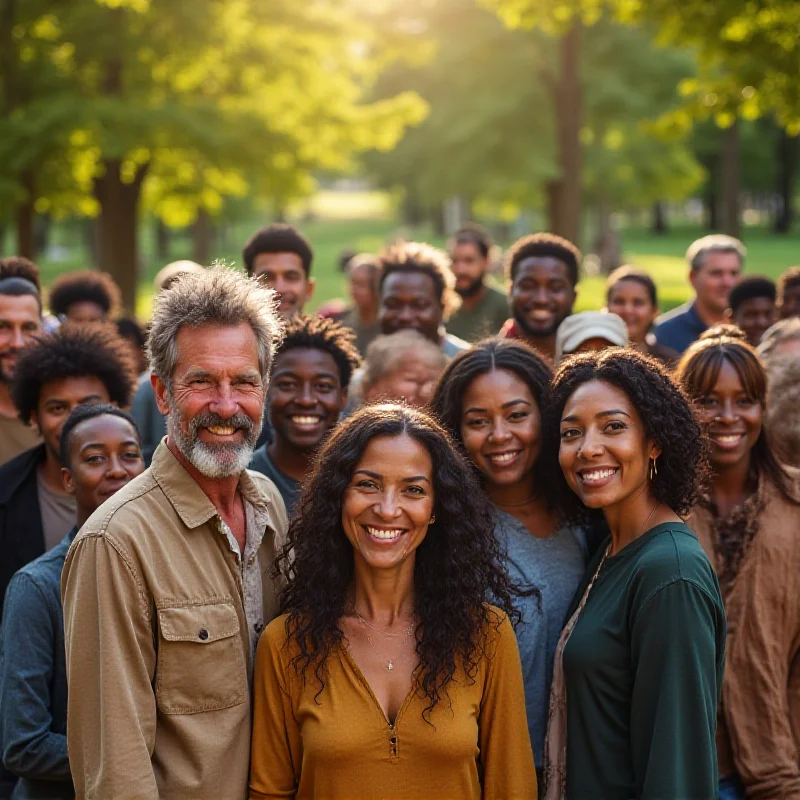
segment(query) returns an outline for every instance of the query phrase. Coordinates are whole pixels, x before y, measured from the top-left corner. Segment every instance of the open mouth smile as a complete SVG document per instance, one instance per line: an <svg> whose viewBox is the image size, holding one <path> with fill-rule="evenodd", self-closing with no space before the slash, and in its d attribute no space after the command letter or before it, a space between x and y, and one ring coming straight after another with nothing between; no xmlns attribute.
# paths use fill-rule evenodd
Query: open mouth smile
<svg viewBox="0 0 800 800"><path fill-rule="evenodd" d="M708 436L720 449L732 449L738 446L744 438L745 434L743 433L731 433L725 434L713 433Z"/></svg>
<svg viewBox="0 0 800 800"><path fill-rule="evenodd" d="M492 466L501 467L507 466L516 460L523 451L519 449L496 453L486 454L486 458Z"/></svg>
<svg viewBox="0 0 800 800"><path fill-rule="evenodd" d="M619 468L615 467L602 467L580 470L577 474L583 486L587 488L598 488L604 486L612 480L615 475L619 472Z"/></svg>
<svg viewBox="0 0 800 800"><path fill-rule="evenodd" d="M288 418L291 423L302 430L310 430L319 426L322 421L322 417L318 415L290 415Z"/></svg>
<svg viewBox="0 0 800 800"><path fill-rule="evenodd" d="M371 540L385 544L390 544L399 540L403 534L408 531L404 528L382 528L364 525L363 527Z"/></svg>

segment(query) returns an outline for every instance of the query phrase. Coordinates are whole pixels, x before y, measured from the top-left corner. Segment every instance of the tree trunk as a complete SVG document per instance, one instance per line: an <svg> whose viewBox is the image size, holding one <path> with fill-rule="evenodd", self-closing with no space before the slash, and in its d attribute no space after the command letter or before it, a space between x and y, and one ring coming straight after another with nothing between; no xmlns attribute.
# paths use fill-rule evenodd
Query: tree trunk
<svg viewBox="0 0 800 800"><path fill-rule="evenodd" d="M783 129L779 135L777 154L778 167L777 174L777 193L779 197L779 204L774 223L774 232L781 234L788 234L791 228L793 220L794 181L798 165L798 147L800 143L800 136L789 136Z"/></svg>
<svg viewBox="0 0 800 800"><path fill-rule="evenodd" d="M156 254L160 265L164 265L169 261L171 232L170 229L160 218L156 218L155 223L155 234Z"/></svg>
<svg viewBox="0 0 800 800"><path fill-rule="evenodd" d="M28 171L21 176L21 182L26 195L16 209L17 254L30 259L34 261L36 253L34 230L34 218L35 214L34 207L35 184L32 172Z"/></svg>
<svg viewBox="0 0 800 800"><path fill-rule="evenodd" d="M131 314L135 312L136 296L138 281L138 250L137 245L138 207L142 183L149 165L143 165L138 168L133 181L126 184L121 179L121 160L105 160L105 173L94 180L94 194L101 208L97 223L97 259L99 268L108 272L121 287L124 309Z"/></svg>
<svg viewBox="0 0 800 800"><path fill-rule="evenodd" d="M193 260L202 265L209 265L213 259L214 241L214 233L215 233L213 220L206 210L199 208L197 218L193 226Z"/></svg>
<svg viewBox="0 0 800 800"><path fill-rule="evenodd" d="M619 237L613 226L611 212L611 206L607 197L601 193L597 200L597 233L594 250L599 262L601 272L607 275L613 270L620 266L621 257Z"/></svg>
<svg viewBox="0 0 800 800"><path fill-rule="evenodd" d="M741 187L740 164L740 142L738 121L723 132L721 156L720 183L720 220L722 232L735 237L740 237L740 195Z"/></svg>
<svg viewBox="0 0 800 800"><path fill-rule="evenodd" d="M664 235L668 233L668 227L666 209L665 203L658 201L652 205L652 217L651 232L656 235Z"/></svg>
<svg viewBox="0 0 800 800"><path fill-rule="evenodd" d="M548 221L551 232L558 234L577 244L580 237L581 195L581 150L579 138L582 114L582 90L579 72L580 62L581 26L576 24L560 39L560 74L552 84L553 102L556 119L556 146L560 175L558 179L549 182L546 188Z"/></svg>

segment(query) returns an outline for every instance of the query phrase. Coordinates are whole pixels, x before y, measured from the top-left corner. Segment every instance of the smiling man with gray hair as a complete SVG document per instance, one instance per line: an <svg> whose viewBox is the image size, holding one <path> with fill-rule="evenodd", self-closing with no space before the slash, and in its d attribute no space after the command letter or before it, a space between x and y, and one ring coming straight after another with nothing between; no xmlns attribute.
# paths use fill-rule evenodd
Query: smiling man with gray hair
<svg viewBox="0 0 800 800"><path fill-rule="evenodd" d="M194 798L246 798L249 766L253 653L262 629L278 613L277 588L271 576L271 565L286 536L287 516L279 493L269 479L246 470L259 434L269 372L281 335L274 292L232 270L221 267L183 276L157 298L149 342L151 378L159 410L168 417L167 435L155 452L151 467L105 502L84 525L69 551L62 576L68 680L68 747L77 797L88 798Z"/></svg>

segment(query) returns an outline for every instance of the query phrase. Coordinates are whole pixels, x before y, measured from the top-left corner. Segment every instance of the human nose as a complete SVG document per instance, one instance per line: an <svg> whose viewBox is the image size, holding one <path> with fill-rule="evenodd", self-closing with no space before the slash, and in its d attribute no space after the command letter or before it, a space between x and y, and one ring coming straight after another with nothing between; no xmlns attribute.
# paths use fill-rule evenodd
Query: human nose
<svg viewBox="0 0 800 800"><path fill-rule="evenodd" d="M382 492L376 502L374 508L377 515L383 520L389 521L395 519L401 512L398 495L391 487Z"/></svg>
<svg viewBox="0 0 800 800"><path fill-rule="evenodd" d="M532 298L535 303L544 304L548 304L550 300L550 293L546 287L536 287L531 291Z"/></svg>
<svg viewBox="0 0 800 800"><path fill-rule="evenodd" d="M599 436L592 431L587 431L579 448L578 453L578 457L587 460L598 457L603 454L604 448L600 440Z"/></svg>
<svg viewBox="0 0 800 800"><path fill-rule="evenodd" d="M11 332L10 347L14 350L18 350L25 346L26 343L26 339L21 328L13 328Z"/></svg>
<svg viewBox="0 0 800 800"><path fill-rule="evenodd" d="M490 440L496 442L501 442L510 438L510 434L506 426L505 421L501 417L492 421L489 437Z"/></svg>
<svg viewBox="0 0 800 800"><path fill-rule="evenodd" d="M717 420L726 424L733 424L736 420L737 417L735 411L732 399L729 398L723 403L717 416L716 417Z"/></svg>
<svg viewBox="0 0 800 800"><path fill-rule="evenodd" d="M127 473L119 456L113 453L109 459L107 471L107 476L111 478L116 478L121 479L125 477Z"/></svg>
<svg viewBox="0 0 800 800"><path fill-rule="evenodd" d="M234 397L232 388L229 383L221 383L217 389L214 397L209 404L209 410L214 413L223 418L228 418L236 414L238 410L238 403Z"/></svg>
<svg viewBox="0 0 800 800"><path fill-rule="evenodd" d="M295 404L305 407L313 407L316 403L316 398L309 383L303 383L300 388L300 392L295 397Z"/></svg>
<svg viewBox="0 0 800 800"><path fill-rule="evenodd" d="M413 310L410 305L403 305L398 308L396 315L399 322L410 322L414 320L414 315Z"/></svg>

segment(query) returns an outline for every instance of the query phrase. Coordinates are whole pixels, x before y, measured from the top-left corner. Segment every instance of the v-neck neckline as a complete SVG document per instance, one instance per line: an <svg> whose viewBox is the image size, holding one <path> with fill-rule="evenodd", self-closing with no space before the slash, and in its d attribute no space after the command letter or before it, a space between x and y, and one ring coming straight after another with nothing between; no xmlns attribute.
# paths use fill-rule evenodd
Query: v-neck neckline
<svg viewBox="0 0 800 800"><path fill-rule="evenodd" d="M344 643L341 643L339 648L342 655L353 671L356 677L363 685L381 716L383 720L390 728L395 729L399 721L405 710L412 700L416 692L413 682L409 691L397 712L393 722L389 720L388 715L375 694L372 687L353 657Z"/></svg>

